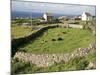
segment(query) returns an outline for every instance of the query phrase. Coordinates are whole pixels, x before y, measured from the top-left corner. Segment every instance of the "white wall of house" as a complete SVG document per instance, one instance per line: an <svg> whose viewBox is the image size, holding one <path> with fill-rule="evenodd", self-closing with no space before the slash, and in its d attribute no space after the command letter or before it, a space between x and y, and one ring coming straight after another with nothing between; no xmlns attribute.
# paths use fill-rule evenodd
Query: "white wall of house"
<svg viewBox="0 0 100 75"><path fill-rule="evenodd" d="M88 17L87 18L88 21L92 20L92 16L90 16Z"/></svg>
<svg viewBox="0 0 100 75"><path fill-rule="evenodd" d="M43 17L45 20L46 22L47 20L47 14L45 13L44 12Z"/></svg>
<svg viewBox="0 0 100 75"><path fill-rule="evenodd" d="M82 15L82 19L81 17L82 21L88 21L92 20L92 16L89 16L84 13Z"/></svg>
<svg viewBox="0 0 100 75"><path fill-rule="evenodd" d="M87 20L87 17L84 12L82 15L82 20L85 21Z"/></svg>

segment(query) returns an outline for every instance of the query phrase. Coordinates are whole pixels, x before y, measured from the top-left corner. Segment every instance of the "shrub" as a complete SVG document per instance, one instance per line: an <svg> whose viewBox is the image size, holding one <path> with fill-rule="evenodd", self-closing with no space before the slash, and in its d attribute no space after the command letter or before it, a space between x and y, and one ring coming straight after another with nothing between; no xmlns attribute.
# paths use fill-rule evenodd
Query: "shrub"
<svg viewBox="0 0 100 75"><path fill-rule="evenodd" d="M12 67L11 65L12 69L11 67L11 73L14 74L20 72L20 70L26 65L21 63L21 62L15 62L17 63L12 63Z"/></svg>
<svg viewBox="0 0 100 75"><path fill-rule="evenodd" d="M66 34L66 32L61 32L64 34Z"/></svg>
<svg viewBox="0 0 100 75"><path fill-rule="evenodd" d="M83 70L88 66L89 62L86 60L82 60L81 62L81 59L77 65L76 64L76 69L79 70Z"/></svg>
<svg viewBox="0 0 100 75"><path fill-rule="evenodd" d="M77 57L73 59L69 62L70 66L75 66L76 68L76 70L83 70L88 66L89 62L85 59L83 58L85 57Z"/></svg>
<svg viewBox="0 0 100 75"><path fill-rule="evenodd" d="M75 18L75 20L81 20L81 18Z"/></svg>
<svg viewBox="0 0 100 75"><path fill-rule="evenodd" d="M58 41L64 40L60 37L59 36Z"/></svg>
<svg viewBox="0 0 100 75"><path fill-rule="evenodd" d="M80 22L76 21L71 21L73 22L69 22L69 24L80 24Z"/></svg>
<svg viewBox="0 0 100 75"><path fill-rule="evenodd" d="M56 41L56 39L52 39L52 41Z"/></svg>

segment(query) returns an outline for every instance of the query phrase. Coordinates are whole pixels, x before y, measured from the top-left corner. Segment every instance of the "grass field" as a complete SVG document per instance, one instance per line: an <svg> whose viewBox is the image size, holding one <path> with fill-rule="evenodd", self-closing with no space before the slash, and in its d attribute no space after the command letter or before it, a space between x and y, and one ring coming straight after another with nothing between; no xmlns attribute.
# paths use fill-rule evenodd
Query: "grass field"
<svg viewBox="0 0 100 75"><path fill-rule="evenodd" d="M37 31L35 30L30 29L32 28L26 27L26 28L22 26L12 25L11 30L11 35L12 39L15 38L19 38L27 36L33 32Z"/></svg>
<svg viewBox="0 0 100 75"><path fill-rule="evenodd" d="M21 47L22 48L27 52L40 53L59 53L70 52L76 49L77 48L87 47L90 43L94 43L95 41L95 37L92 33L91 31L87 30L78 29L74 29L58 28L53 28L55 29L50 29L44 33L41 37L38 38L34 41L33 41L25 46Z"/></svg>
<svg viewBox="0 0 100 75"><path fill-rule="evenodd" d="M52 53L64 53L71 52L78 48L88 47L89 44L94 43L95 43L96 36L94 35L93 34L91 30L85 29L74 29L68 28L70 29L64 28L52 28L54 29L49 29L46 31L45 31L43 35L39 37L34 41L32 41L29 43L21 47L20 48L19 50L21 50L21 49L27 51L25 52L40 54L49 53L47 54ZM59 63L56 63L53 65L52 66L43 68L44 67L37 67L36 65L29 63L19 61L21 60L16 60L15 58L14 62L10 65L12 65L11 72L12 74L19 73L17 74L28 73L33 73L48 72L52 72L65 71L80 70L84 70L88 67L89 63L93 61L94 63L96 60L96 54L95 50L93 51L91 51L87 56L83 57L77 57L73 59L72 59L68 62L67 63L63 62ZM14 38L19 38L27 36L31 33L35 32L37 30L33 30L33 32L30 27L26 28L22 26L18 26L14 25L16 26L12 26L11 30L12 32L11 31L12 36L12 40Z"/></svg>

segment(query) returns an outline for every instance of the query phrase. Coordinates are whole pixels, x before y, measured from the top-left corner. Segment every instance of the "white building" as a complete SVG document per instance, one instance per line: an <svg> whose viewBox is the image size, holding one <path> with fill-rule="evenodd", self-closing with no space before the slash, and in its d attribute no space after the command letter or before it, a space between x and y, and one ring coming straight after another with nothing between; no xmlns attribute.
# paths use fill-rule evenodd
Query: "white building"
<svg viewBox="0 0 100 75"><path fill-rule="evenodd" d="M43 16L44 20L47 21L51 21L53 17L54 16L50 13L44 13Z"/></svg>
<svg viewBox="0 0 100 75"><path fill-rule="evenodd" d="M92 20L92 15L90 13L86 12L84 12L81 16L83 17L81 19L84 21L88 21Z"/></svg>

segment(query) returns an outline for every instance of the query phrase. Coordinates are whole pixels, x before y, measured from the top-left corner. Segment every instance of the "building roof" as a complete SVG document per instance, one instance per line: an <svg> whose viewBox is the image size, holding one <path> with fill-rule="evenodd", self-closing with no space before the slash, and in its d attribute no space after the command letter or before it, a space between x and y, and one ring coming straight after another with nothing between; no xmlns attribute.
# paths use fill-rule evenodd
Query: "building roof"
<svg viewBox="0 0 100 75"><path fill-rule="evenodd" d="M88 16L93 16L88 12L83 13Z"/></svg>

